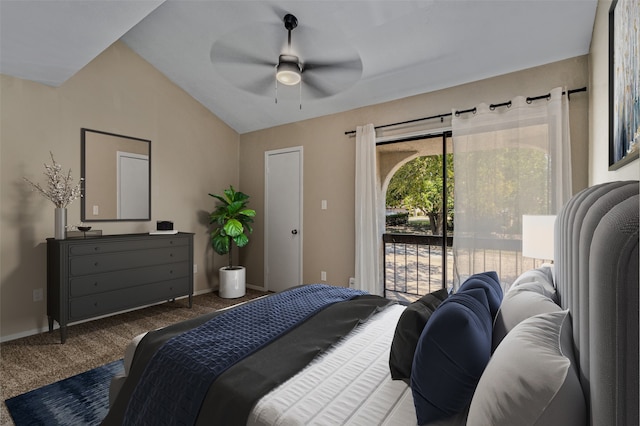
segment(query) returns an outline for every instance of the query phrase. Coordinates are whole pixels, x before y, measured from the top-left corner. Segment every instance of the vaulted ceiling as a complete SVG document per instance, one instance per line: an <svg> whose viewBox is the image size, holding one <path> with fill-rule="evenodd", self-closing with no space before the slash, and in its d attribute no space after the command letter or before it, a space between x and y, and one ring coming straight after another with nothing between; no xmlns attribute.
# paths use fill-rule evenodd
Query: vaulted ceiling
<svg viewBox="0 0 640 426"><path fill-rule="evenodd" d="M238 132L243 133L415 95L586 54L589 49L598 0L340 0L255 1L191 0L90 0L0 0L0 73L55 86L61 85L113 43L119 39ZM275 67L282 52L298 55L303 68L301 86L275 85ZM290 51L283 19L288 12L297 17L298 27L293 30Z"/></svg>

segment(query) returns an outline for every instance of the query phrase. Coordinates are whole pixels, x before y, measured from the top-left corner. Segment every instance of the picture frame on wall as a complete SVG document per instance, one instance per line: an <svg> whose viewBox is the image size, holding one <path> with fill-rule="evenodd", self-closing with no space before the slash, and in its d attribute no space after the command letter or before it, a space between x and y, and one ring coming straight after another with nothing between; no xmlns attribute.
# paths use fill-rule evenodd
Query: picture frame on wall
<svg viewBox="0 0 640 426"><path fill-rule="evenodd" d="M636 0L613 0L609 13L609 165L609 170L616 170L637 159L640 151L640 37L637 30L640 26L640 3Z"/></svg>

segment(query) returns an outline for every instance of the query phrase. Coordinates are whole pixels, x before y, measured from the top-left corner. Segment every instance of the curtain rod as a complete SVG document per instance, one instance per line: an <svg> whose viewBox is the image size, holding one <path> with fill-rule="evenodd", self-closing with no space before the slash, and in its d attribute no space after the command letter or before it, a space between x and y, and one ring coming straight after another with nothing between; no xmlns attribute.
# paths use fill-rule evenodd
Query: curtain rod
<svg viewBox="0 0 640 426"><path fill-rule="evenodd" d="M375 130L390 127L422 121L439 118L443 121L444 117L448 117L453 115L453 113L444 113L441 114L394 123L382 125L374 127ZM563 95L567 95L569 100L572 93L583 92L587 91L587 87L584 87L561 92ZM530 103L536 100L543 99L547 99L551 96L549 92L548 94L532 97L527 97L525 102ZM493 110L498 107L504 106L511 107L511 101L495 104L490 104L490 109ZM460 114L472 112L473 113L477 112L475 107L470 109L457 111L455 112L456 116ZM345 135L356 134L356 129L351 131L346 131Z"/></svg>

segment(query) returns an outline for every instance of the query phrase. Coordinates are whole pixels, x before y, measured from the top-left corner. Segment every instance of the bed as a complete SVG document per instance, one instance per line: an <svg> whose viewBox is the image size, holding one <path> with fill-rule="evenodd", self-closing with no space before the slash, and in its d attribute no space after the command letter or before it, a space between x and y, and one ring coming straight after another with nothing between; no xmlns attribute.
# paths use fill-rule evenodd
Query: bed
<svg viewBox="0 0 640 426"><path fill-rule="evenodd" d="M640 425L639 411L638 216L640 205L638 181L609 183L591 187L573 196L556 219L555 264L524 272L508 290L501 289L497 275L490 271L470 277L455 294L437 291L406 307L373 295L324 285L303 286L151 332L134 339L125 352L125 373L113 378L110 394L111 409L102 424L113 424L328 425L526 425Z"/></svg>

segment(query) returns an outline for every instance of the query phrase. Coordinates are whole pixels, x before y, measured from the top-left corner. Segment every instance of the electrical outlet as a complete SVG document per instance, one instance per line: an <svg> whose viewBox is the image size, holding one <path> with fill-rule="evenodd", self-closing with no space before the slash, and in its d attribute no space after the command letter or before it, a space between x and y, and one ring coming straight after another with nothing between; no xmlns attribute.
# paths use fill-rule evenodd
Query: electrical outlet
<svg viewBox="0 0 640 426"><path fill-rule="evenodd" d="M198 273L198 266L199 265L195 264L193 266L193 272L194 274Z"/></svg>
<svg viewBox="0 0 640 426"><path fill-rule="evenodd" d="M327 279L326 275L326 271L321 271L321 281L326 281Z"/></svg>
<svg viewBox="0 0 640 426"><path fill-rule="evenodd" d="M39 302L43 301L43 288L33 289L33 302Z"/></svg>
<svg viewBox="0 0 640 426"><path fill-rule="evenodd" d="M349 280L349 288L354 288L355 286L355 279L354 277L350 277Z"/></svg>
<svg viewBox="0 0 640 426"><path fill-rule="evenodd" d="M98 205L94 205L93 208L93 215L99 215L99 207Z"/></svg>

